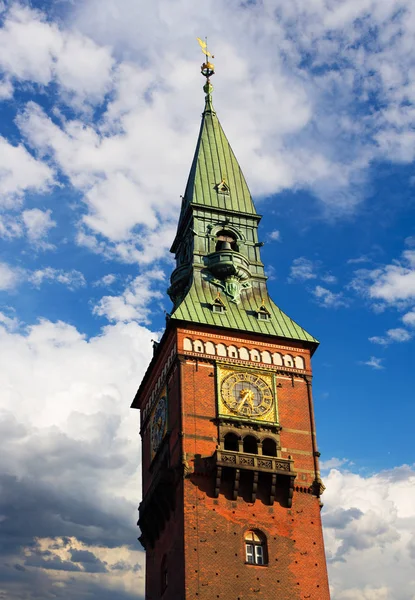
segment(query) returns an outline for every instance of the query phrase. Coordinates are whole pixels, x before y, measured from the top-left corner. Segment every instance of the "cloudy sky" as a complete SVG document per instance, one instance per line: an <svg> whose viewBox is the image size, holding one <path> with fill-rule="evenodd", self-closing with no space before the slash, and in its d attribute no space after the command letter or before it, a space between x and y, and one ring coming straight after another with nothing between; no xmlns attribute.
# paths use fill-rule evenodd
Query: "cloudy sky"
<svg viewBox="0 0 415 600"><path fill-rule="evenodd" d="M0 1L0 441L0 599L143 599L144 561L135 524L140 491L138 417L128 407L150 358L151 340L159 336L170 305L165 292L173 263L168 253L196 141L203 101L200 52L195 37L207 35L216 58L215 107L242 167L263 220L261 231L272 296L279 306L322 342L314 358L316 415L326 483L324 521L333 600L413 600L415 596L415 486L413 436L414 410L415 268L414 194L415 186L415 6L410 0L211 0L208 5L190 0L41 0L24 3Z"/></svg>

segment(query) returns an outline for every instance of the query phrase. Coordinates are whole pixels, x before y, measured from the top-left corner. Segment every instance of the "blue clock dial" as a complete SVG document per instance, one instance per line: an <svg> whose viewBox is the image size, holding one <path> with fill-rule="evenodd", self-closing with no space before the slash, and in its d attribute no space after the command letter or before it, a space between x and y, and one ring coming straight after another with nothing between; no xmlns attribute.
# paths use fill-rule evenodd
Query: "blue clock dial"
<svg viewBox="0 0 415 600"><path fill-rule="evenodd" d="M152 456L154 456L157 452L165 435L167 422L167 408L166 395L162 395L159 399L153 413L151 420L151 444Z"/></svg>

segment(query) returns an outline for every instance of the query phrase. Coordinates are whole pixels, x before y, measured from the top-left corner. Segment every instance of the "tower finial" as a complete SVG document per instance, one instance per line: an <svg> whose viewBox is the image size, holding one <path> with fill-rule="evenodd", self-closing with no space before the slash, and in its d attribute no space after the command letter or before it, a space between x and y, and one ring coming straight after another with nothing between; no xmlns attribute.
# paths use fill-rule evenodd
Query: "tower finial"
<svg viewBox="0 0 415 600"><path fill-rule="evenodd" d="M210 77L215 74L214 68L214 64L209 61L209 57L214 58L214 56L208 51L207 40L207 36L204 41L198 37L197 39L202 51L206 57L206 61L202 64L201 69L201 74L206 78L206 82L202 89L205 91L207 101L213 91L213 87L210 81Z"/></svg>

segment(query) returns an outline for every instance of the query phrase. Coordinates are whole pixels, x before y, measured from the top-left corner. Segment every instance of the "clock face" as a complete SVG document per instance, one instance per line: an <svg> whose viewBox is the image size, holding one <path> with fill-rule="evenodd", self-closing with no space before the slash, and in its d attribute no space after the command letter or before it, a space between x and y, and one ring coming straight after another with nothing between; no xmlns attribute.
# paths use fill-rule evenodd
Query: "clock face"
<svg viewBox="0 0 415 600"><path fill-rule="evenodd" d="M152 458L156 454L160 446L166 432L167 418L167 408L166 395L162 395L159 399L155 407L151 420L151 446Z"/></svg>
<svg viewBox="0 0 415 600"><path fill-rule="evenodd" d="M224 377L221 384L221 395L222 401L231 414L249 418L260 418L266 415L273 407L273 393L270 386L264 378L257 374L246 372L234 372Z"/></svg>

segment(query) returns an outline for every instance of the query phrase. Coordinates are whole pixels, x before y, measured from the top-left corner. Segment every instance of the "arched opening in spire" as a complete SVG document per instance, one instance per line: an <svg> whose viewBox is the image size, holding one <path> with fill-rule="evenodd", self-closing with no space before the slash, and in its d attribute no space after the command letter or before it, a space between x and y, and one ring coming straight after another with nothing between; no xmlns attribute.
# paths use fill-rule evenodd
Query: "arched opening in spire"
<svg viewBox="0 0 415 600"><path fill-rule="evenodd" d="M236 236L231 232L226 230L222 230L217 233L216 238L216 251L230 250L239 251L238 246L236 242Z"/></svg>

